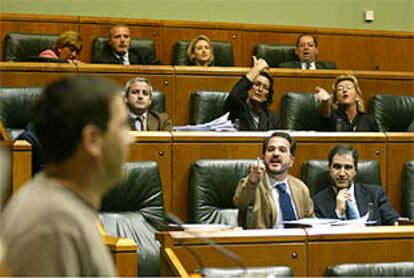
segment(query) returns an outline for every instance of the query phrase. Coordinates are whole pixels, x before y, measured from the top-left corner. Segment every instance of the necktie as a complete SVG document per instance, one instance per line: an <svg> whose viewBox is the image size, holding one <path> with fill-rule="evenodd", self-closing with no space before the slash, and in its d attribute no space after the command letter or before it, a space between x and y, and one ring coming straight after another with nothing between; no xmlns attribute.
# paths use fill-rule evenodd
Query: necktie
<svg viewBox="0 0 414 278"><path fill-rule="evenodd" d="M295 220L297 219L294 212L292 205L291 198L289 194L286 189L287 184L283 183L278 183L280 184L275 185L279 192L279 203L282 213L283 219L284 221L289 220Z"/></svg>
<svg viewBox="0 0 414 278"><path fill-rule="evenodd" d="M346 218L349 219L356 219L360 218L359 214L355 206L356 206L356 204L348 200L347 202L346 200Z"/></svg>
<svg viewBox="0 0 414 278"><path fill-rule="evenodd" d="M305 66L307 70L311 69L311 64L310 63L306 63L306 65Z"/></svg>
<svg viewBox="0 0 414 278"><path fill-rule="evenodd" d="M121 60L124 65L129 65L129 62L126 55L122 55L124 56L120 56Z"/></svg>
<svg viewBox="0 0 414 278"><path fill-rule="evenodd" d="M138 130L142 131L146 131L147 130L146 126L146 122L144 117L142 116L137 116L136 119L140 124L140 129Z"/></svg>

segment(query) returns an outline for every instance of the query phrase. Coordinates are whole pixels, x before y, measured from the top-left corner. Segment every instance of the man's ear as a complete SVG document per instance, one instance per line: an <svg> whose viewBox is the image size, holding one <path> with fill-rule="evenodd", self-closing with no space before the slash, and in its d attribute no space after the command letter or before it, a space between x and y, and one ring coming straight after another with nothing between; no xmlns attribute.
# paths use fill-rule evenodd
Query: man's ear
<svg viewBox="0 0 414 278"><path fill-rule="evenodd" d="M293 167L295 159L295 156L291 155L291 162L290 160L289 168Z"/></svg>
<svg viewBox="0 0 414 278"><path fill-rule="evenodd" d="M102 154L102 144L103 146L102 132L96 126L92 125L88 125L83 128L81 136L81 142L84 147L85 150L90 156L95 157L100 157Z"/></svg>

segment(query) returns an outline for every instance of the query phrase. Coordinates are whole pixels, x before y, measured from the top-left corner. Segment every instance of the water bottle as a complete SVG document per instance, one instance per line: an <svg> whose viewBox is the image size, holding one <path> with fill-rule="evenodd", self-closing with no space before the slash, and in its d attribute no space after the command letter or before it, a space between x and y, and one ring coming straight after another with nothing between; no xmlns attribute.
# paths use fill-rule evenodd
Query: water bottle
<svg viewBox="0 0 414 278"><path fill-rule="evenodd" d="M369 204L368 202L368 215L366 223L367 227L369 225L375 225L376 223L375 217L374 214L374 205L371 201Z"/></svg>

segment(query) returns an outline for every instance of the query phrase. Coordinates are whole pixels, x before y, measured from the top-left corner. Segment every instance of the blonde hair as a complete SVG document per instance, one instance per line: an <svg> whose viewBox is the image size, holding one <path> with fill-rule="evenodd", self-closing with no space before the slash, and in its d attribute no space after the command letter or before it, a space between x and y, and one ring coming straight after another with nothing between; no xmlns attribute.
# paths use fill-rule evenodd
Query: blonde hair
<svg viewBox="0 0 414 278"><path fill-rule="evenodd" d="M83 46L83 41L81 37L77 32L73 31L66 31L68 32L61 33L55 43L54 48L56 50L65 47L73 47L77 50L78 55L81 50Z"/></svg>
<svg viewBox="0 0 414 278"><path fill-rule="evenodd" d="M210 65L214 60L214 54L213 47L211 41L207 36L203 35L198 35L191 41L187 49L187 58L191 63L192 64L197 64L196 59L194 53L196 44L200 41L202 40L206 41L209 45L210 46L211 56L207 64L208 65Z"/></svg>
<svg viewBox="0 0 414 278"><path fill-rule="evenodd" d="M333 90L333 102L332 106L335 111L339 109L339 105L337 99L337 85L342 81L346 81L344 80L350 81L353 83L357 94L360 98L356 100L357 106L357 111L360 112L364 113L365 112L365 108L364 103L362 97L362 91L359 85L357 78L353 75L340 75L338 76L337 76L332 86Z"/></svg>

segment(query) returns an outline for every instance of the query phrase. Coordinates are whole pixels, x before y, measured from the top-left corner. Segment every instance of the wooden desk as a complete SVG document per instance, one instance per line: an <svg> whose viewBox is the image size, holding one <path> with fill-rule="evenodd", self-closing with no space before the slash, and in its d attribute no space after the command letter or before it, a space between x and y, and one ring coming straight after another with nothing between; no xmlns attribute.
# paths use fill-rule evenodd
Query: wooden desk
<svg viewBox="0 0 414 278"><path fill-rule="evenodd" d="M161 275L171 275L171 270L168 265L164 260L165 253L164 252L165 248L171 248L175 253L188 273L194 273L197 269L201 267L192 253L188 250L189 248L199 256L204 267L239 267L237 263L224 255L211 246L206 244L201 238L208 238L230 250L239 256L246 266L263 266L286 265L292 268L295 275L302 276L306 276L306 235L304 230L300 229L277 229L273 230L249 230L233 231L211 232L200 233L196 235L183 232L166 232L155 235L161 244Z"/></svg>
<svg viewBox="0 0 414 278"><path fill-rule="evenodd" d="M167 211L171 211L171 187L172 171L171 167L172 163L171 159L172 155L171 144L171 132L136 132L131 132L134 137L134 143L130 147L130 152L128 161L138 161L149 160L156 161L158 164L160 172L161 180L163 187L164 206Z"/></svg>
<svg viewBox="0 0 414 278"><path fill-rule="evenodd" d="M137 265L137 244L133 240L125 238L121 238L105 235L104 235L102 239L110 251L112 255L117 272L120 277L132 276L136 276L138 272Z"/></svg>
<svg viewBox="0 0 414 278"><path fill-rule="evenodd" d="M378 227L332 227L303 229L255 230L229 231L202 233L195 235L184 232L165 232L155 235L161 244L161 274L170 275L172 271L164 260L166 247L172 249L187 272L192 273L200 267L192 254L186 249L190 248L199 255L205 267L237 267L237 265L197 237L208 238L236 253L248 267L286 265L292 268L295 276L323 276L326 266L344 263L364 263L410 261L414 261L414 226L380 226Z"/></svg>
<svg viewBox="0 0 414 278"><path fill-rule="evenodd" d="M307 237L307 264L308 268L307 272L307 276L322 276L327 266L331 265L349 263L364 263L385 262L414 261L414 226L402 226L398 227L388 226L381 227L338 227L327 229L306 229Z"/></svg>
<svg viewBox="0 0 414 278"><path fill-rule="evenodd" d="M386 183L388 188L393 189L388 191L388 196L392 204L397 211L402 212L402 197L403 167L405 162L410 160L414 160L414 132L406 132L402 133L386 133L387 137L387 178Z"/></svg>

